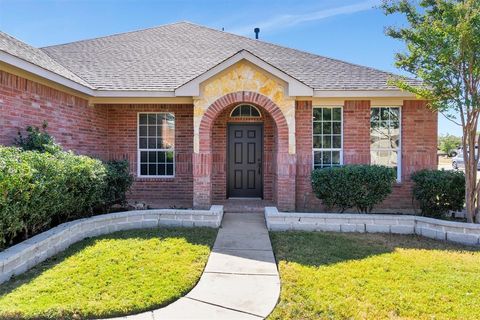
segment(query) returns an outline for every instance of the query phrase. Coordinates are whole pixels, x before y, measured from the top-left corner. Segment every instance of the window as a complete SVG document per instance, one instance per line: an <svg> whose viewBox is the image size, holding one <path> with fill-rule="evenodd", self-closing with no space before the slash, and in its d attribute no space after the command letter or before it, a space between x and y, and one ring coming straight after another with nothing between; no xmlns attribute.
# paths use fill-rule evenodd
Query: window
<svg viewBox="0 0 480 320"><path fill-rule="evenodd" d="M340 107L319 107L313 109L313 157L314 169L327 167L340 166L343 162L343 149L342 108Z"/></svg>
<svg viewBox="0 0 480 320"><path fill-rule="evenodd" d="M397 173L397 180L400 181L401 173L401 120L401 111L399 107L375 107L371 109L370 142L371 162L372 164L383 165L395 168Z"/></svg>
<svg viewBox="0 0 480 320"><path fill-rule="evenodd" d="M174 162L175 156L174 152L175 130L175 116L171 113L139 113L138 116L138 172L139 176L146 176L151 177L160 176L162 177L174 175Z"/></svg>
<svg viewBox="0 0 480 320"><path fill-rule="evenodd" d="M260 112L257 108L252 105L246 104L242 104L237 106L237 107L233 109L230 115L232 117L259 117L261 116Z"/></svg>

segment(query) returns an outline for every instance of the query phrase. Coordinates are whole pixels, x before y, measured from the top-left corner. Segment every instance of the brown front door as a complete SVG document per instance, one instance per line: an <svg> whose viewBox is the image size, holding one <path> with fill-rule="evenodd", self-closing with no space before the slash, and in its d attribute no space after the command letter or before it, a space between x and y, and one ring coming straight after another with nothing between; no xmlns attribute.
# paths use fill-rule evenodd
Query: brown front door
<svg viewBox="0 0 480 320"><path fill-rule="evenodd" d="M263 191L262 155L263 129L263 124L229 124L228 129L228 141L227 162L228 166L227 185L227 193L228 197L263 197Z"/></svg>

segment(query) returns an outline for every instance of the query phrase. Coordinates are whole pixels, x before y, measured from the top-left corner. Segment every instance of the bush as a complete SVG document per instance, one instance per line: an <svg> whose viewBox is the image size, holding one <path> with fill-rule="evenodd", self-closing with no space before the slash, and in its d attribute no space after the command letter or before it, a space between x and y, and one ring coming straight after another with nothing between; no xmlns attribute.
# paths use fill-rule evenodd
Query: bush
<svg viewBox="0 0 480 320"><path fill-rule="evenodd" d="M396 180L396 175L394 169L383 166L373 165L345 165L347 166L320 169L314 170L311 178L313 191L318 198L329 208L339 208L341 212L351 208L356 208L358 212L367 213L371 212L376 205L384 200L392 191L392 187Z"/></svg>
<svg viewBox="0 0 480 320"><path fill-rule="evenodd" d="M457 171L435 170L421 170L416 172L411 176L414 182L413 193L414 198L419 202L421 210L421 214L425 216L440 218L445 216L450 211L458 211L463 209L465 200L465 176L463 172Z"/></svg>
<svg viewBox="0 0 480 320"><path fill-rule="evenodd" d="M126 202L126 193L132 185L133 181L133 177L129 171L129 163L125 159L120 161L112 161L106 162L107 173L106 180L106 186L104 198L106 210L113 205L116 204L124 205Z"/></svg>
<svg viewBox="0 0 480 320"><path fill-rule="evenodd" d="M107 170L101 161L84 156L77 156L70 152L42 153L35 151L23 151L18 148L10 147L0 147L0 248L17 240L22 240L51 226L75 218L91 215L94 208L104 204L104 191L106 187Z"/></svg>
<svg viewBox="0 0 480 320"><path fill-rule="evenodd" d="M28 135L24 138L20 131L18 133L18 137L15 141L18 146L22 149L28 151L28 150L33 151L46 152L54 154L62 150L61 146L56 143L53 137L49 135L46 131L48 125L45 121L42 126L42 131L37 127L28 126L26 130Z"/></svg>

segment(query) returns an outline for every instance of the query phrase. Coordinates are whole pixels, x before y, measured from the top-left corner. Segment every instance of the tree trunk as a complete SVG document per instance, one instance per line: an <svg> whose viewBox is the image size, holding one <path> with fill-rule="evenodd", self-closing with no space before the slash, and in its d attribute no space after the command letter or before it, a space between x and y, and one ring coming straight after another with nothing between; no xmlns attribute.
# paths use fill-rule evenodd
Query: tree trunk
<svg viewBox="0 0 480 320"><path fill-rule="evenodd" d="M478 159L477 153L475 149L476 139L476 125L468 125L464 127L463 149L465 168L466 190L465 188L466 196L465 198L466 202L466 214L467 222L473 223L476 212L477 202L477 167ZM467 121L468 124L473 122Z"/></svg>

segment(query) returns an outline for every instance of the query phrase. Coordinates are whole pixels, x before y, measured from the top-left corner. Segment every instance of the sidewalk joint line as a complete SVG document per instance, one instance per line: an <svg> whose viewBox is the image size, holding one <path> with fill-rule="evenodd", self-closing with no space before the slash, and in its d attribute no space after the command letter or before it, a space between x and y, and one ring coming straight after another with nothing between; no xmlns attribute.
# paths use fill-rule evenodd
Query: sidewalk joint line
<svg viewBox="0 0 480 320"><path fill-rule="evenodd" d="M251 315L257 317L264 318L263 316L245 311L239 310L232 308L224 306L209 302L186 296L185 298L187 298L198 302L203 303L214 306L237 312L246 314Z"/></svg>

